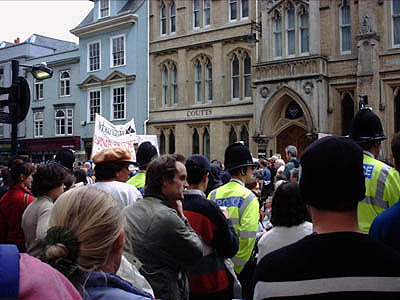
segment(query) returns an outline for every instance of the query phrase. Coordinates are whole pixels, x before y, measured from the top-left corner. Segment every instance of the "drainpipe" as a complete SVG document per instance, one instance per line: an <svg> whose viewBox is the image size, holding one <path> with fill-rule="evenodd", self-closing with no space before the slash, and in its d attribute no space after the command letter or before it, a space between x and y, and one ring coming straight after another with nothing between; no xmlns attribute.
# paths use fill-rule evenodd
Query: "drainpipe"
<svg viewBox="0 0 400 300"><path fill-rule="evenodd" d="M147 18L147 37L146 50L147 56L146 54L147 60L147 88L146 92L147 96L146 107L146 119L145 119L143 124L144 128L144 135L148 134L147 133L147 124L149 120L149 83L150 85L149 76L149 67L150 69L149 62L150 61L149 54L149 50L150 30L150 26L149 17L148 17ZM149 10L149 2L147 2L147 16L150 16L149 15L150 11Z"/></svg>

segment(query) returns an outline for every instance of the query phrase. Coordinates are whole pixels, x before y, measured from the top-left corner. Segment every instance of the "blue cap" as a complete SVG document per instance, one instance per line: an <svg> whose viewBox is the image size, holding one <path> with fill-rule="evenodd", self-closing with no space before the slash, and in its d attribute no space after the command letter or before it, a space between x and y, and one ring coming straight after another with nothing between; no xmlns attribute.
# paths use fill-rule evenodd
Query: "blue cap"
<svg viewBox="0 0 400 300"><path fill-rule="evenodd" d="M192 155L187 158L185 164L187 166L196 166L202 169L203 170L210 172L211 170L211 166L210 162L208 158L204 156L199 154L194 154L196 155Z"/></svg>

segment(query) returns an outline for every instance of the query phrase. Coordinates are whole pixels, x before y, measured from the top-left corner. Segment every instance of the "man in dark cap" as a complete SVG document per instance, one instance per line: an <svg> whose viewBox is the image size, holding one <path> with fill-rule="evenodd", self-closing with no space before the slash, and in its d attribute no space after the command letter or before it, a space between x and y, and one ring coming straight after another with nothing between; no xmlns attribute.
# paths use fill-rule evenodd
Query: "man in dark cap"
<svg viewBox="0 0 400 300"><path fill-rule="evenodd" d="M383 162L377 159L381 146L381 142L387 138L384 134L382 125L378 116L368 107L361 105L361 109L355 116L352 121L350 132L350 137L363 148L364 156L363 162L364 164L364 173L366 185L366 194L363 200L359 203L358 210L358 218L360 229L367 234L372 222L377 215L393 205L397 202L400 196L400 177L397 171Z"/></svg>
<svg viewBox="0 0 400 300"><path fill-rule="evenodd" d="M202 155L195 154L187 158L185 164L187 172L187 179L189 186L184 195L183 207L185 215L188 219L192 227L202 240L203 244L203 258L198 264L188 267L188 273L190 292L190 300L203 299L229 300L232 299L232 285L229 272L226 268L224 262L224 258L229 258L234 256L238 250L239 245L239 241L234 228L227 212L226 208L222 211L215 202L207 200L204 193L207 187L211 170L211 166L208 158Z"/></svg>
<svg viewBox="0 0 400 300"><path fill-rule="evenodd" d="M350 139L343 137L329 136L316 141L307 148L301 158L300 190L303 199L307 205L312 218L314 234L309 235L297 242L268 254L261 260L256 269L254 299L329 299L333 297L339 299L398 299L400 295L400 253L385 245L375 241L359 231L357 219L357 205L365 196L365 182L363 168L363 154L361 148ZM340 177L340 184L336 181Z"/></svg>
<svg viewBox="0 0 400 300"><path fill-rule="evenodd" d="M254 182L255 178L253 176L256 164L254 162L250 150L239 141L228 146L225 151L225 160L224 162L225 168L233 178L229 182L213 191L208 195L208 199L214 201L220 206L226 207L239 239L239 250L232 259L234 265L234 269L242 286L242 296L247 299L251 297L251 283L254 270L254 266L249 262L256 242L256 235L258 230L259 212L259 203L257 198L253 192L245 187L246 183Z"/></svg>
<svg viewBox="0 0 400 300"><path fill-rule="evenodd" d="M145 172L148 165L154 158L158 157L158 153L156 147L149 142L144 142L139 145L136 155L137 164L139 168L139 172L137 173L127 181L127 183L135 186L141 193L144 197L145 180L146 176Z"/></svg>

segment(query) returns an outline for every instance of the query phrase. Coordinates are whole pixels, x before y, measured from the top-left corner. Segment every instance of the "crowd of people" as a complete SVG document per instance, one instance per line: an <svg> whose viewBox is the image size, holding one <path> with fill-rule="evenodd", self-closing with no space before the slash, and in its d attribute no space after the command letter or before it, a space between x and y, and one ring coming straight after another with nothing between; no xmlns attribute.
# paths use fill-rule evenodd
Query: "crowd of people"
<svg viewBox="0 0 400 300"><path fill-rule="evenodd" d="M287 145L284 155L277 154L269 158L254 158L247 146L238 141L226 147L223 163L198 154L185 157L179 154L158 155L157 149L149 142L140 143L133 161L130 150L117 147L102 150L93 156L92 161L77 163L71 150L60 150L51 163L33 165L20 157L14 157L2 171L3 184L0 188L0 299L133 299L195 300L200 299L322 299L342 297L349 299L397 299L400 295L400 181L400 132L392 137L392 150L395 161L393 167L377 159L382 141L386 139L379 119L368 107L362 107L353 120L350 137L330 136L314 141L300 156L295 145Z"/></svg>

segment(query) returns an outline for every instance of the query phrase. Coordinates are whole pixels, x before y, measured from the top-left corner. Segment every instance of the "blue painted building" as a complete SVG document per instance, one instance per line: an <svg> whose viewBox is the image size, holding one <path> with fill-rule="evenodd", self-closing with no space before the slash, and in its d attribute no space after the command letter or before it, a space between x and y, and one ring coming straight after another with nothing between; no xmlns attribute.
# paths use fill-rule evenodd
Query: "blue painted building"
<svg viewBox="0 0 400 300"><path fill-rule="evenodd" d="M80 74L78 87L81 91L80 100L81 136L83 140L83 146L87 156L91 154L91 149L95 114L98 113L115 124L123 124L134 117L138 134L144 134L148 111L148 1L142 0L94 0L94 7L83 21L70 32L79 37L80 55Z"/></svg>
<svg viewBox="0 0 400 300"><path fill-rule="evenodd" d="M34 34L21 43L18 38L12 43L4 41L0 43L0 87L7 87L11 86L12 80L11 60L16 60L21 64L32 64L29 59L42 56L51 56L58 53L74 51L78 50L78 45L74 43L44 36L36 34ZM11 154L11 124L0 124L0 163L4 163ZM31 124L25 120L18 125L18 136L20 141L21 141L29 136L31 129ZM19 76L27 77L31 74L21 67L19 69ZM0 95L0 100L4 100L8 99L8 94ZM8 112L8 107L0 107L0 111ZM43 60L39 60L41 63Z"/></svg>

